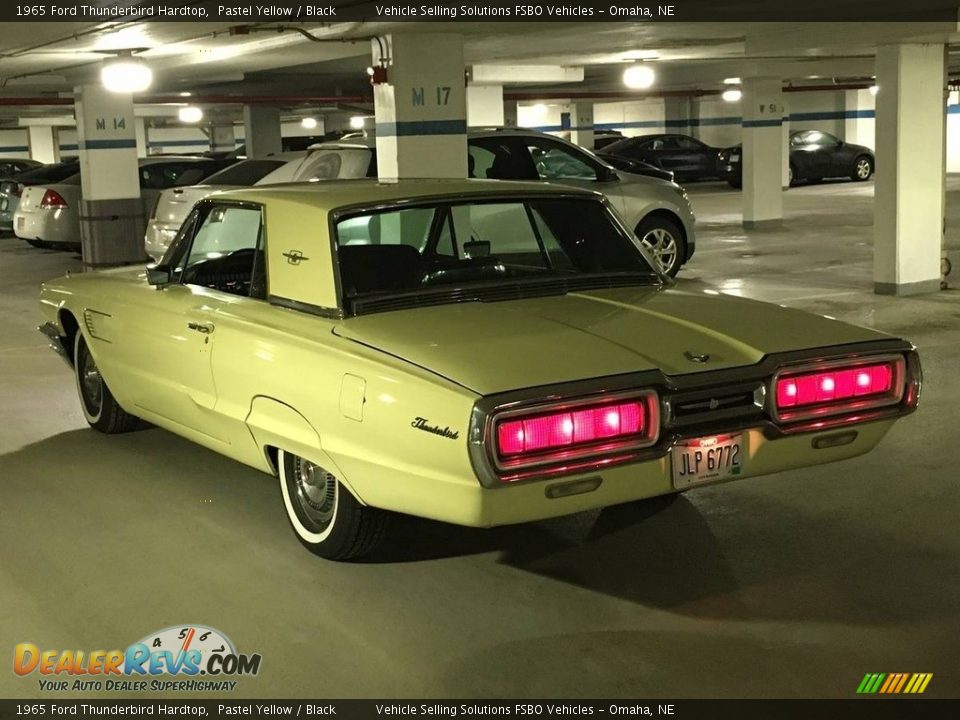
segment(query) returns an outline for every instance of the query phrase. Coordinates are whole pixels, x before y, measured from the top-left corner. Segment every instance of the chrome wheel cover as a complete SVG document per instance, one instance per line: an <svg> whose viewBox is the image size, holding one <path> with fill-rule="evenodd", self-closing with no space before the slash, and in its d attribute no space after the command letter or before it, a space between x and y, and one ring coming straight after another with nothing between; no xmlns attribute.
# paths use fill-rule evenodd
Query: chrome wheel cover
<svg viewBox="0 0 960 720"><path fill-rule="evenodd" d="M676 239L666 228L658 227L648 231L642 236L641 241L654 257L658 263L662 272L668 272L676 261L678 249Z"/></svg>
<svg viewBox="0 0 960 720"><path fill-rule="evenodd" d="M90 352L86 350L83 354L83 361L79 371L80 386L82 390L83 400L90 415L98 415L101 410L103 399L103 382L102 377Z"/></svg>
<svg viewBox="0 0 960 720"><path fill-rule="evenodd" d="M871 173L871 164L869 160L865 158L861 158L857 163L856 170L857 177L862 180L865 180L869 178Z"/></svg>
<svg viewBox="0 0 960 720"><path fill-rule="evenodd" d="M313 532L321 532L331 524L335 516L338 496L338 483L336 477L320 466L296 456L289 481L291 498L302 520Z"/></svg>

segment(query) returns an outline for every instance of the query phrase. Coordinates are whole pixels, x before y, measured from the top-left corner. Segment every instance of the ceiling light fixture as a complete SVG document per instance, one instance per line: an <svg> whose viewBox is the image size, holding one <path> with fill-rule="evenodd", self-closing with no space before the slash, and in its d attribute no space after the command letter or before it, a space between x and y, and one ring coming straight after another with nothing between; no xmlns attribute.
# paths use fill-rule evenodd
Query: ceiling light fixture
<svg viewBox="0 0 960 720"><path fill-rule="evenodd" d="M724 101L731 102L737 102L741 100L742 96L742 91L738 89L730 89L723 92L721 96Z"/></svg>
<svg viewBox="0 0 960 720"><path fill-rule="evenodd" d="M302 128L311 130L316 128L318 124L316 119L311 117L306 117L301 120L301 126Z"/></svg>
<svg viewBox="0 0 960 720"><path fill-rule="evenodd" d="M869 87L869 91L871 95L875 96L878 94L879 90L879 86L877 85L872 85Z"/></svg>
<svg viewBox="0 0 960 720"><path fill-rule="evenodd" d="M625 53L620 57L625 61L648 60L659 58L657 51L651 50L633 50Z"/></svg>
<svg viewBox="0 0 960 720"><path fill-rule="evenodd" d="M199 107L193 106L187 106L179 109L178 116L180 121L186 123L196 123L202 120L203 116L203 112Z"/></svg>
<svg viewBox="0 0 960 720"><path fill-rule="evenodd" d="M622 79L625 86L632 89L645 89L649 88L654 84L656 77L654 70L649 66L642 64L635 64L626 68L623 73Z"/></svg>
<svg viewBox="0 0 960 720"><path fill-rule="evenodd" d="M730 85L737 85L741 84L741 77L731 77L723 79L723 84Z"/></svg>
<svg viewBox="0 0 960 720"><path fill-rule="evenodd" d="M366 118L363 116L354 116L350 118L349 124L351 128L355 130L362 130L365 126L366 122Z"/></svg>
<svg viewBox="0 0 960 720"><path fill-rule="evenodd" d="M132 93L144 91L152 84L153 74L147 65L129 54L125 54L104 63L101 69L101 82L106 89L112 92L123 93Z"/></svg>

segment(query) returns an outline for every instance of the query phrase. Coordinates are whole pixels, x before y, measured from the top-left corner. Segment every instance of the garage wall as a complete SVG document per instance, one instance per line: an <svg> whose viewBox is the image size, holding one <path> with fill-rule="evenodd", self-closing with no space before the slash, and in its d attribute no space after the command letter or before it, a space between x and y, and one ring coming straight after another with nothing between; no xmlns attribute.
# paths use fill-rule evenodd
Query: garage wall
<svg viewBox="0 0 960 720"><path fill-rule="evenodd" d="M739 144L741 140L741 102L726 102L721 98L702 98L693 106L699 115L698 121L692 128L692 134L703 142L711 146L721 148Z"/></svg>
<svg viewBox="0 0 960 720"><path fill-rule="evenodd" d="M0 130L0 157L7 158L29 158L29 147L28 132L24 129L15 129L11 130Z"/></svg>
<svg viewBox="0 0 960 720"><path fill-rule="evenodd" d="M845 131L845 113L846 109L845 92L840 91L834 92L785 93L784 98L790 118L790 130L820 130L834 135L843 140Z"/></svg>
<svg viewBox="0 0 960 720"><path fill-rule="evenodd" d="M594 119L595 127L606 129L615 129L630 137L646 134L665 132L665 105L662 99L651 99L651 100L627 102L599 103L594 106Z"/></svg>

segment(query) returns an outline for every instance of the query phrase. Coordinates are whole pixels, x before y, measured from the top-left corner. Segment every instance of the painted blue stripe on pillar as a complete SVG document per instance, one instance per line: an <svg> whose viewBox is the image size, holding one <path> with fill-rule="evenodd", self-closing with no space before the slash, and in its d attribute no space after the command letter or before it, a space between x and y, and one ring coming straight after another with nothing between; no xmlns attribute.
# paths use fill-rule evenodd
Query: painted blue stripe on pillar
<svg viewBox="0 0 960 720"><path fill-rule="evenodd" d="M778 127L782 126L782 119L763 120L743 120L742 125L745 128L772 127Z"/></svg>
<svg viewBox="0 0 960 720"><path fill-rule="evenodd" d="M25 152L29 151L29 146L0 146L0 152Z"/></svg>
<svg viewBox="0 0 960 720"><path fill-rule="evenodd" d="M960 114L960 105L951 105L947 107L947 114Z"/></svg>
<svg viewBox="0 0 960 720"><path fill-rule="evenodd" d="M78 144L61 144L58 148L62 151L75 151L80 149Z"/></svg>
<svg viewBox="0 0 960 720"><path fill-rule="evenodd" d="M88 140L80 142L80 149L85 150L118 149L127 148L136 148L136 140L131 138L124 138L122 139L114 139Z"/></svg>
<svg viewBox="0 0 960 720"><path fill-rule="evenodd" d="M378 136L395 137L441 135L452 135L465 134L467 129L467 123L465 119L452 120L404 121L393 123L376 123L376 132Z"/></svg>

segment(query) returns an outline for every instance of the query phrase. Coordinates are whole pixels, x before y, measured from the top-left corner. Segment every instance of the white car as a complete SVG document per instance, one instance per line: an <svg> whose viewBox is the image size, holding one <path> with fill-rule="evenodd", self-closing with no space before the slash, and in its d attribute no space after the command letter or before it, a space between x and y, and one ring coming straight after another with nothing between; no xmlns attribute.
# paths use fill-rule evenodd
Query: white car
<svg viewBox="0 0 960 720"><path fill-rule="evenodd" d="M594 190L603 193L655 258L664 273L674 276L695 251L694 215L685 191L673 182L617 170L591 152L554 136L530 130L510 128L468 130L468 177L506 180L547 181ZM370 177L377 177L375 137L367 136L320 144L313 147L305 158L288 163L260 179L255 185ZM159 260L176 231L175 227L171 234L148 247L148 253ZM186 218L189 207L183 206L178 214L181 221ZM175 224L172 218L167 228Z"/></svg>

